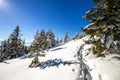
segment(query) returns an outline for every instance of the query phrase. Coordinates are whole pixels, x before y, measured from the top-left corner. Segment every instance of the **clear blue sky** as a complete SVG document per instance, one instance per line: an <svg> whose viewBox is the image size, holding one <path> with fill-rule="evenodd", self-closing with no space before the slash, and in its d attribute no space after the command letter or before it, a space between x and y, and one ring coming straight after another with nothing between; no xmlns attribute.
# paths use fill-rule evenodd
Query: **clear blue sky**
<svg viewBox="0 0 120 80"><path fill-rule="evenodd" d="M52 29L52 30L55 34L57 36L61 38L65 35L66 31L69 33L70 37L72 37L77 31L80 35L80 28L86 26L88 23L88 21L82 19L82 17L85 13L88 10L93 7L93 3L92 0L0 0L0 40L2 40L7 39L16 26L17 25L21 26L20 27L21 32L19 32L23 35L22 38L26 39L27 42L31 42L33 39L34 35L37 29L38 30L44 29L47 31L48 29Z"/></svg>

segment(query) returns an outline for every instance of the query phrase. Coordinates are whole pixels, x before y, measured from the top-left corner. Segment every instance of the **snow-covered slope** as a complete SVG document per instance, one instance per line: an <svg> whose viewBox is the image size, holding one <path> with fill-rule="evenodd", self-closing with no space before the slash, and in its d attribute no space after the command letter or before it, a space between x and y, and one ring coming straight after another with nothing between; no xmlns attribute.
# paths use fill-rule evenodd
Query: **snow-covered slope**
<svg viewBox="0 0 120 80"><path fill-rule="evenodd" d="M39 57L39 61L41 62L38 66L37 68L30 68L28 67L31 62L33 58L28 58L27 55L20 58L12 59L13 60L8 60L4 62L0 63L0 80L84 80L83 77L83 76L87 76L88 78L88 74L87 75L84 73L88 73L87 70L85 69L89 69L88 70L90 74L89 74L92 78L86 79L89 80L120 80L120 75L119 77L120 71L120 55L112 54L114 55L109 55L104 58L95 58L95 56L91 54L87 55L85 54L89 53L91 53L86 50L91 46L89 45L84 45L82 52L80 54L80 59L78 60L79 57L78 56L79 50L80 48L84 43L82 39L78 39L80 40L72 41L71 41L65 44L61 44L61 45L51 49L47 52L45 54L47 55L44 57ZM80 71L86 71L81 73ZM82 67L83 69L83 70L79 68ZM87 68L85 68L85 66L89 67ZM81 58L81 62L80 60ZM84 66L82 65L86 65ZM83 75L80 75L81 74Z"/></svg>
<svg viewBox="0 0 120 80"><path fill-rule="evenodd" d="M81 43L81 40L76 40L78 41L71 41L67 43L51 49L50 48L49 52L44 53L47 55L44 57L39 57L39 61L43 63L44 64L42 64L36 68L30 68L28 67L31 62L33 58L32 59L28 58L25 56L23 57L10 60L8 60L2 63L0 63L0 80L75 80L77 76L77 71L74 70L77 70L77 66L79 66L74 62L76 61L76 57L75 56L78 50Z"/></svg>
<svg viewBox="0 0 120 80"><path fill-rule="evenodd" d="M82 49L83 53L82 51L83 57L83 58L85 61L86 65L88 65L90 69L90 73L92 77L92 80L120 80L120 75L119 77L120 71L120 55L116 54L112 54L106 55L105 59L104 57L102 57L96 58L93 54L85 55L88 53L92 53L87 50L87 48L88 50L91 45L85 45L83 51Z"/></svg>

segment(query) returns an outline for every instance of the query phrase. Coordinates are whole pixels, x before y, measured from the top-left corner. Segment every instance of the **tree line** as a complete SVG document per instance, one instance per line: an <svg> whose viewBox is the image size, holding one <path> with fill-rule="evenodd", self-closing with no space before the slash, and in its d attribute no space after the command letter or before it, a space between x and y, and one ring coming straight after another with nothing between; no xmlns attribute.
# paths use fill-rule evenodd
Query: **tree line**
<svg viewBox="0 0 120 80"><path fill-rule="evenodd" d="M48 51L51 48L59 44L60 43L65 43L71 40L70 39L68 32L66 32L64 39L59 39L58 36L56 40L55 37L55 35L50 28L46 33L46 31L42 29L41 31L36 31L36 33L35 33L33 42L30 44L29 48L24 44L26 43L24 38L24 40L21 39L20 32L20 28L18 24L16 27L10 35L9 38L1 42L0 49L0 61L4 61L5 60L14 58L22 56L29 53L30 56L33 56L35 52L36 53L37 53L36 55L37 57L41 54L39 53L46 51L44 50ZM74 36L73 40L76 37L76 38L79 37L77 33L77 35L78 36Z"/></svg>
<svg viewBox="0 0 120 80"><path fill-rule="evenodd" d="M107 54L112 53L120 53L120 0L93 0L95 7L92 8L88 11L87 11L83 17L83 19L86 19L90 21L88 25L82 29L83 35L81 36L76 33L74 37L71 39L70 38L68 32L66 32L64 39L59 40L58 37L55 40L55 36L51 29L46 32L44 31L46 30L36 31L34 38L34 39L29 49L25 46L25 40L22 40L19 33L19 26L17 26L8 39L2 42L0 48L0 60L12 59L13 58L19 57L25 54L30 53L31 57L34 53L38 53L35 55L39 56L40 51L41 52L44 52L44 50L48 50L47 51L51 48L62 42L66 43L66 42L70 41L70 40L75 40L83 37L84 36L88 36L88 40L84 42L86 42L88 44L92 44L92 47L88 50L91 50L97 57L104 56ZM37 58L37 57L35 58L36 60Z"/></svg>

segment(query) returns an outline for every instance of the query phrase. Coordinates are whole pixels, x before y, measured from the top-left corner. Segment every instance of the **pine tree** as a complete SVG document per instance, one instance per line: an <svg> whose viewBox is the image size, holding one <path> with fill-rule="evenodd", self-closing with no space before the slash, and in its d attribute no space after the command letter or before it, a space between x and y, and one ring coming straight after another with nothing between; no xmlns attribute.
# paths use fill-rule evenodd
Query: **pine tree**
<svg viewBox="0 0 120 80"><path fill-rule="evenodd" d="M32 43L30 47L30 56L31 56L35 53L37 53L35 57L32 61L30 65L28 66L31 67L35 67L39 62L38 56L39 56L41 52L44 53L44 50L47 50L52 47L55 46L55 38L54 40L55 37L52 31L50 29L46 34L44 30L41 30L41 32L37 31L35 37L34 36L34 41ZM41 53L41 55L42 55L42 54Z"/></svg>
<svg viewBox="0 0 120 80"><path fill-rule="evenodd" d="M59 44L59 38L57 36L56 44Z"/></svg>
<svg viewBox="0 0 120 80"><path fill-rule="evenodd" d="M35 54L36 52L35 58L34 58L29 66L30 67L35 67L39 62L38 56L39 56L42 51L43 54L43 48L44 42L42 38L41 37L41 33L38 32L40 31L37 31L33 42L30 49L30 56L32 56L34 52Z"/></svg>
<svg viewBox="0 0 120 80"><path fill-rule="evenodd" d="M67 31L64 38L64 42L68 42L70 39Z"/></svg>
<svg viewBox="0 0 120 80"><path fill-rule="evenodd" d="M47 45L46 42L46 35L45 30L41 30L40 35L40 39L42 40L43 44L41 48L44 50L45 50Z"/></svg>
<svg viewBox="0 0 120 80"><path fill-rule="evenodd" d="M2 46L0 44L0 63L2 59ZM2 43L1 42L1 44L2 44Z"/></svg>
<svg viewBox="0 0 120 80"><path fill-rule="evenodd" d="M53 32L50 30L52 29L48 30L48 32L46 32L46 37L47 37L46 41L47 41L49 45L48 45L50 48L54 46L55 46L55 36Z"/></svg>
<svg viewBox="0 0 120 80"><path fill-rule="evenodd" d="M96 7L94 8L92 8L85 14L84 19L86 19L90 20L90 24L86 27L83 30L83 31L85 34L90 36L90 38L87 42L86 40L87 43L91 43L95 46L92 49L94 54L97 54L99 56L108 52L111 53L116 52L114 53L119 53L120 51L120 45L119 47L120 41L120 26L119 28L120 24L120 0L93 0L96 5Z"/></svg>
<svg viewBox="0 0 120 80"><path fill-rule="evenodd" d="M60 43L64 42L63 41L62 37L59 42Z"/></svg>
<svg viewBox="0 0 120 80"><path fill-rule="evenodd" d="M50 29L48 32L44 32L46 31L44 30L39 31L41 32L37 31L33 42L32 43L30 47L30 50L29 50L31 54L30 54L32 57L33 53L37 52L35 51L36 49L35 45L36 46L37 46L36 43L37 42L38 42L40 46L39 47L42 51L47 50L48 52L49 48L50 48L54 46L55 46L55 38L54 40L55 37L52 31Z"/></svg>
<svg viewBox="0 0 120 80"><path fill-rule="evenodd" d="M46 38L45 30L41 30L40 34L40 38L41 38L43 42L47 39Z"/></svg>
<svg viewBox="0 0 120 80"><path fill-rule="evenodd" d="M22 55L26 54L25 50L25 46L24 43L20 37L20 33L18 32L20 32L19 27L18 25L8 39L2 42L1 47L1 58L2 60L15 58L18 57L22 56Z"/></svg>
<svg viewBox="0 0 120 80"><path fill-rule="evenodd" d="M77 32L73 38L73 40L79 39L79 36Z"/></svg>
<svg viewBox="0 0 120 80"><path fill-rule="evenodd" d="M41 39L41 35L38 30L35 35L34 40L31 45L30 48L30 56L31 56L35 53L37 53L36 57L37 56L38 58L39 53L42 52L43 52L43 42L44 44L42 37Z"/></svg>

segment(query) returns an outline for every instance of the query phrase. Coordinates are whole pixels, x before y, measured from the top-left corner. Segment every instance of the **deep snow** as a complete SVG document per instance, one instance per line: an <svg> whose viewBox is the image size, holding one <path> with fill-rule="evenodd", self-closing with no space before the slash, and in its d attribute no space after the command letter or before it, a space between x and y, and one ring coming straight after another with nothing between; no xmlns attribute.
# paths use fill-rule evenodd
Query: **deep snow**
<svg viewBox="0 0 120 80"><path fill-rule="evenodd" d="M0 80L76 80L78 79L78 75L80 71L80 66L81 65L79 62L77 54L80 47L84 44L83 39L79 39L79 40L69 42L56 47L49 50L48 52L44 53L47 56L43 57L39 57L39 61L42 63L36 68L30 68L28 67L31 62L33 58L28 58L27 55L22 57L5 61L1 63L0 64ZM88 53L87 49L91 46L89 45L84 45L83 49L81 54L83 55L82 58L83 58L82 61L88 66L90 70L89 71L92 78L92 80L120 80L120 75L119 77L120 69L120 56L115 54L111 55L106 56L108 57L102 58L94 58L96 57L92 54L86 55Z"/></svg>
<svg viewBox="0 0 120 80"><path fill-rule="evenodd" d="M44 68L39 67L39 66L36 68L30 68L28 67L31 62L33 58L29 59L31 58L24 57L26 58L23 57L10 60L8 60L2 63L0 63L0 80L75 80L77 76L77 72L75 71L78 65L75 63L69 64L70 61L71 62L75 62L76 60L76 56L75 58L76 53L78 50L78 48L81 42L80 41L80 40L76 41L71 41L63 45L61 45L57 47L51 49L47 52L45 54L47 55L44 57L39 57L39 61L42 62L53 61L51 62L55 61L60 64L57 65L53 63L54 64L53 66L49 66L48 64L43 64L45 65L43 66L48 65ZM68 63L64 63L67 65L65 65L61 63L57 62L57 60L61 60L63 62L68 62ZM51 63L50 65L52 65Z"/></svg>

